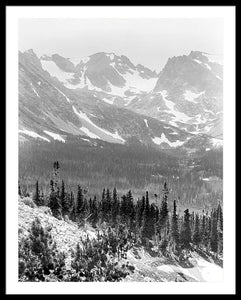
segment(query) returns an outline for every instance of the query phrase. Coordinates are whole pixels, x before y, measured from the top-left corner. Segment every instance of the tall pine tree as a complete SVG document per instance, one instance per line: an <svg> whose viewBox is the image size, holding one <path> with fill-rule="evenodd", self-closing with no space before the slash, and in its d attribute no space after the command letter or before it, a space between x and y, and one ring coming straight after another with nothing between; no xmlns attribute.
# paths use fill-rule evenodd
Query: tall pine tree
<svg viewBox="0 0 241 300"><path fill-rule="evenodd" d="M188 209L187 208L184 212L184 219L181 232L180 235L180 242L183 248L190 248L191 238L190 218L190 214Z"/></svg>
<svg viewBox="0 0 241 300"><path fill-rule="evenodd" d="M171 233L172 239L174 246L174 250L175 252L176 248L179 244L179 235L178 220L177 211L176 200L174 200L173 205L172 224L171 222Z"/></svg>

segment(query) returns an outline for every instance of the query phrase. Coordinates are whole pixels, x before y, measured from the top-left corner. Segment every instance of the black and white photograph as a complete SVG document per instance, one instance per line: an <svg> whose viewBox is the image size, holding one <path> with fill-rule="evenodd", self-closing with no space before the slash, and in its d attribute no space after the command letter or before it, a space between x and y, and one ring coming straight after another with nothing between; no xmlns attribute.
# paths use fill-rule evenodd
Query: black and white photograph
<svg viewBox="0 0 241 300"><path fill-rule="evenodd" d="M227 281L231 287L227 291L234 291L234 224L235 218L234 177L234 126L234 37L235 7L67 7L9 7L9 26L16 33L7 37L7 74L7 121L12 131L7 132L7 157L11 153L9 169L17 174L7 177L16 184L11 186L11 201L7 205L7 224L14 224L15 231L11 237L13 248L8 244L7 249L16 250L11 258L8 251L7 279L15 280L16 290L9 288L13 294L19 289L20 293L128 293L163 294L182 293L221 293Z"/></svg>

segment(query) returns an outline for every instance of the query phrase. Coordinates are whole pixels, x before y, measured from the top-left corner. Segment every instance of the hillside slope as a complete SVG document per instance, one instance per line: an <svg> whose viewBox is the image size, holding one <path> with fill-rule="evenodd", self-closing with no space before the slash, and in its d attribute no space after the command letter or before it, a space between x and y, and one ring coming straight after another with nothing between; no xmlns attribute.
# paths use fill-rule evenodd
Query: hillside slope
<svg viewBox="0 0 241 300"><path fill-rule="evenodd" d="M165 257L161 255L153 248L152 251L141 246L135 247L128 251L126 259L122 258L119 262L126 262L135 267L134 272L126 277L123 281L132 281L145 282L150 281L161 282L182 281L199 282L203 281L214 282L221 281L223 274L222 267L214 262L213 258L204 253L194 251L188 252L184 255L183 260L178 259L175 257ZM59 220L52 216L50 209L44 206L40 207L36 207L30 198L19 198L19 207L18 211L19 217L18 221L19 227L19 240L24 236L26 237L30 230L31 224L37 216L40 220L42 227L47 228L50 232L57 245L58 250L66 253L66 268L71 268L71 250L75 248L81 237L95 238L96 234L95 230L89 226L78 228L77 224L68 220ZM223 263L220 259L219 264Z"/></svg>

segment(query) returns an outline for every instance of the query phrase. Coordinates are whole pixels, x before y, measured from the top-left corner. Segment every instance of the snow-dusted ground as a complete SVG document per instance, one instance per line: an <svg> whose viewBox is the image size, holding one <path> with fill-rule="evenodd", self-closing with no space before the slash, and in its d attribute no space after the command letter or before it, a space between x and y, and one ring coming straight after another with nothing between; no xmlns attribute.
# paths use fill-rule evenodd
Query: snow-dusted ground
<svg viewBox="0 0 241 300"><path fill-rule="evenodd" d="M61 141L61 142L65 143L65 141L59 134L55 133L45 130L44 131L45 133L50 136L55 140Z"/></svg>
<svg viewBox="0 0 241 300"><path fill-rule="evenodd" d="M86 114L80 111L76 111L78 110L73 106L72 105L73 110L75 113L80 119L82 123L82 127L80 129L84 131L88 137L97 138L104 140L106 140L105 137L110 137L115 140L122 143L125 143L125 140L119 135L117 129L114 134L98 126L91 121Z"/></svg>
<svg viewBox="0 0 241 300"><path fill-rule="evenodd" d="M19 230L20 228L22 233L18 236L20 237L28 235L28 229L30 228L31 224L36 217L38 217L43 227L46 228L46 227L51 228L51 234L55 241L58 247L59 251L64 251L67 255L66 262L67 268L70 267L71 257L71 250L76 248L77 243L80 243L80 237L86 237L88 233L89 238L93 238L97 236L94 230L88 226L85 228L79 229L76 223L69 221L59 220L52 216L50 209L46 206L36 207L35 204L33 208L25 204L25 200L29 203L33 203L31 198L19 199L18 212L18 220Z"/></svg>
<svg viewBox="0 0 241 300"><path fill-rule="evenodd" d="M162 97L164 101L166 106L169 109L164 111L171 114L174 116L172 122L175 123L176 121L183 122L187 122L192 119L192 118L186 115L185 113L175 110L175 103L169 100L167 100L167 97L168 95L166 90L162 90L164 91L160 91ZM170 123L171 125L171 122Z"/></svg>
<svg viewBox="0 0 241 300"><path fill-rule="evenodd" d="M166 264L164 265L158 266L157 269L166 273L180 273L192 278L196 281L201 282L219 282L223 280L223 269L219 266L206 260L200 256L194 253L192 256L193 256L192 263L194 266L189 268L184 268L179 265Z"/></svg>
<svg viewBox="0 0 241 300"><path fill-rule="evenodd" d="M39 138L44 140L48 142L50 142L50 140L34 132L29 130L23 129L24 130L19 130L19 133L25 134L34 138Z"/></svg>
<svg viewBox="0 0 241 300"><path fill-rule="evenodd" d="M133 275L128 276L125 281L139 281L146 282L144 281L161 282L173 282L177 281L190 282L221 282L223 278L223 269L219 265L215 264L211 258L205 259L195 251L191 252L188 259L190 265L185 267L179 263L173 258L167 258L163 256L156 255L152 256L142 247L133 249L129 250L127 256L128 261L135 267L135 271Z"/></svg>

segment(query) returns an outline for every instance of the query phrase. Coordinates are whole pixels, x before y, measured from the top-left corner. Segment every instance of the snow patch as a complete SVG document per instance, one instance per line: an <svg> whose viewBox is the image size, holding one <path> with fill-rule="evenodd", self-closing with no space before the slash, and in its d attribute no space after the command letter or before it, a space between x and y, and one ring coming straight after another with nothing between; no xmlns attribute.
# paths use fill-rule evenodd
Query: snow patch
<svg viewBox="0 0 241 300"><path fill-rule="evenodd" d="M177 147L183 145L185 141L180 141L178 140L174 142L170 142L166 137L164 133L161 134L161 139L160 137L156 137L152 138L152 140L155 144L159 145L163 143L167 143L170 147Z"/></svg>
<svg viewBox="0 0 241 300"><path fill-rule="evenodd" d="M222 65L223 63L223 56L218 54L213 54L201 53L208 58L209 62L213 62L218 63Z"/></svg>
<svg viewBox="0 0 241 300"><path fill-rule="evenodd" d="M97 129L101 132L115 139L124 143L125 141L118 133L116 129L115 133L112 133L100 127L99 127L90 120L86 114L80 111L78 112L76 108L73 106L72 105L73 111L74 111L76 115L78 115L80 119L85 121L93 127ZM82 130L82 126L80 129Z"/></svg>
<svg viewBox="0 0 241 300"><path fill-rule="evenodd" d="M115 60L114 59L114 54L112 53L107 54L105 55L110 58L111 61Z"/></svg>
<svg viewBox="0 0 241 300"><path fill-rule="evenodd" d="M211 141L213 145L213 146L218 147L222 147L223 145L223 140L215 138L212 138Z"/></svg>
<svg viewBox="0 0 241 300"><path fill-rule="evenodd" d="M221 80L223 80L220 76L216 75L216 79L217 78Z"/></svg>
<svg viewBox="0 0 241 300"><path fill-rule="evenodd" d="M203 181L210 181L210 178L202 178Z"/></svg>
<svg viewBox="0 0 241 300"><path fill-rule="evenodd" d="M124 99L125 103L124 106L126 106L130 104L135 97L136 99L136 95L132 96L127 97L129 98ZM140 99L139 100L140 102Z"/></svg>
<svg viewBox="0 0 241 300"><path fill-rule="evenodd" d="M87 128L83 126L80 128L81 130L82 131L88 136L91 138L96 139L100 139L100 137L93 133Z"/></svg>
<svg viewBox="0 0 241 300"><path fill-rule="evenodd" d="M205 62L205 67L206 65L207 69L211 70L211 67L207 64Z"/></svg>
<svg viewBox="0 0 241 300"><path fill-rule="evenodd" d="M44 140L50 142L50 140L44 137L39 135L40 134L35 133L35 132L24 129L23 130L19 130L19 133L22 133L30 136L35 138L39 138Z"/></svg>
<svg viewBox="0 0 241 300"><path fill-rule="evenodd" d="M115 99L112 99L102 98L103 101L109 104L113 104L114 100Z"/></svg>
<svg viewBox="0 0 241 300"><path fill-rule="evenodd" d="M54 139L54 140L58 140L64 143L65 143L65 140L58 134L50 132L50 131L45 130L43 131Z"/></svg>
<svg viewBox="0 0 241 300"><path fill-rule="evenodd" d="M204 112L210 113L214 115L216 114L214 112L210 110L204 109Z"/></svg>
<svg viewBox="0 0 241 300"><path fill-rule="evenodd" d="M133 87L141 91L148 91L152 90L155 86L158 79L158 77L147 79L140 77L139 72L135 70L132 74L128 72L124 75L122 75L126 81L128 83L129 87Z"/></svg>
<svg viewBox="0 0 241 300"><path fill-rule="evenodd" d="M172 265L170 264L158 266L157 269L164 272L169 274L174 273L181 273L185 275L190 277L199 282L222 282L223 280L223 269L219 266L214 263L212 263L208 261L197 255L193 257L193 260L194 266L189 268L184 268L178 265Z"/></svg>
<svg viewBox="0 0 241 300"><path fill-rule="evenodd" d="M131 71L130 70L124 74L120 73L115 67L115 63L110 63L110 64L115 70L126 82L124 87L120 88L114 87L110 82L109 84L112 90L112 93L118 95L122 97L124 96L125 91L130 90L134 91L132 92L137 92L144 91L144 92L152 90L155 86L158 79L158 77L147 79L142 78L139 74L139 72L135 70Z"/></svg>
<svg viewBox="0 0 241 300"><path fill-rule="evenodd" d="M197 103L195 100L197 98L206 92L204 91L203 91L199 93L198 94L193 92L189 90L186 90L184 94L185 101L186 100L190 102Z"/></svg>
<svg viewBox="0 0 241 300"><path fill-rule="evenodd" d="M201 64L203 63L199 60L195 59L193 60L199 64Z"/></svg>
<svg viewBox="0 0 241 300"><path fill-rule="evenodd" d="M148 123L147 119L144 119L144 121L146 125L147 128L148 126L149 128Z"/></svg>
<svg viewBox="0 0 241 300"><path fill-rule="evenodd" d="M37 92L34 87L32 83L30 83L31 87L33 91L37 96L39 98L40 98L39 94Z"/></svg>
<svg viewBox="0 0 241 300"><path fill-rule="evenodd" d="M90 59L90 57L85 57L81 58L81 60L85 65Z"/></svg>
<svg viewBox="0 0 241 300"><path fill-rule="evenodd" d="M38 81L38 85L40 86L41 85L41 81Z"/></svg>
<svg viewBox="0 0 241 300"><path fill-rule="evenodd" d="M62 94L66 99L69 104L71 102L69 98L61 91L57 88L55 87L56 90L58 90L58 92Z"/></svg>

